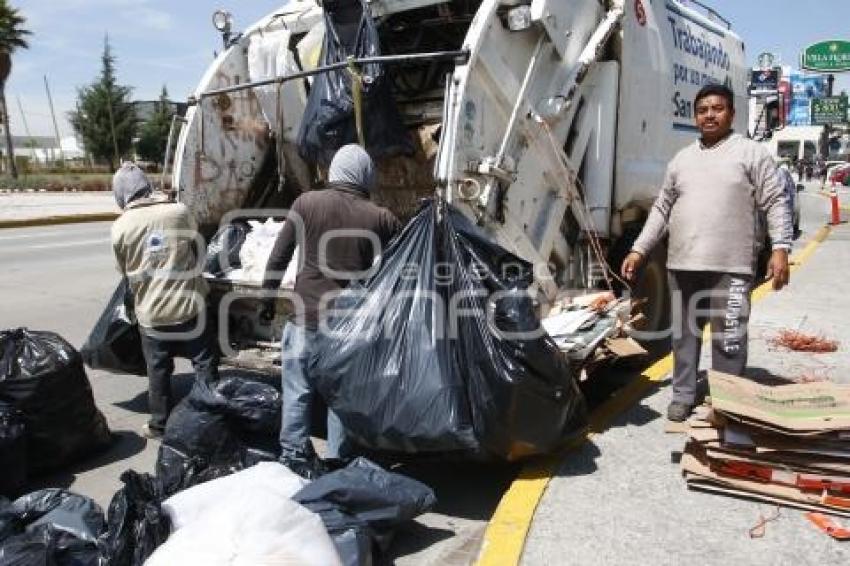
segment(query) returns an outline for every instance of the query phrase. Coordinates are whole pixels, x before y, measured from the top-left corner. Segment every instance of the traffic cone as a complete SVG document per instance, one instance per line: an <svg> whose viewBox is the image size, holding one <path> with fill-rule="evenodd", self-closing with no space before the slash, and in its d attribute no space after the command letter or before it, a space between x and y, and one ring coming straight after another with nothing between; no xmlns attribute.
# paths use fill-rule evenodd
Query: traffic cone
<svg viewBox="0 0 850 566"><path fill-rule="evenodd" d="M836 225L840 224L841 220L840 215L840 207L838 195L834 185L830 190L831 212L831 225Z"/></svg>

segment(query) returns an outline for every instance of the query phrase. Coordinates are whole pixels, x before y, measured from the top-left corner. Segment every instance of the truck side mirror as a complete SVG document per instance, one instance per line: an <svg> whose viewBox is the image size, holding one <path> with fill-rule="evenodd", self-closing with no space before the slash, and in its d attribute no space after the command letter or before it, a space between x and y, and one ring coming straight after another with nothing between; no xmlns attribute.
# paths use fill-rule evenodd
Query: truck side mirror
<svg viewBox="0 0 850 566"><path fill-rule="evenodd" d="M775 100L767 103L764 109L766 121L766 129L771 132L782 127L782 121L780 115L780 107L779 100Z"/></svg>

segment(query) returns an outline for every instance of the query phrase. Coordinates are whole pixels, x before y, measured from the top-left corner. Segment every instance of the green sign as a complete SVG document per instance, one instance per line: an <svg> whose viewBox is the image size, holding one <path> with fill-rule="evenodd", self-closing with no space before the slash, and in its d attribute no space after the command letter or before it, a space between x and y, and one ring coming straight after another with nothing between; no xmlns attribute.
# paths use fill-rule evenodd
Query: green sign
<svg viewBox="0 0 850 566"><path fill-rule="evenodd" d="M812 125L820 125L841 124L847 122L848 114L848 99L843 96L834 96L832 97L814 98L811 102L811 115Z"/></svg>
<svg viewBox="0 0 850 566"><path fill-rule="evenodd" d="M821 42L808 46L803 52L801 58L801 67L808 70L822 72L840 72L850 70L850 41L834 40Z"/></svg>

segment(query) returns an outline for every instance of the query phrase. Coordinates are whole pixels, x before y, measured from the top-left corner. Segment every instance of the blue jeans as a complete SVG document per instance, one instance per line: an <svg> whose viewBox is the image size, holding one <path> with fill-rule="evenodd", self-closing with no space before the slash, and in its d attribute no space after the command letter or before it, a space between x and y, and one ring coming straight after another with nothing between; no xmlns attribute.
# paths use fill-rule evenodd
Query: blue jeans
<svg viewBox="0 0 850 566"><path fill-rule="evenodd" d="M307 367L315 344L316 332L307 329L288 321L284 328L281 341L282 375L282 422L279 440L283 458L303 459L315 454L310 439L310 425L314 386L311 381ZM327 425L328 433L326 458L336 459L347 456L345 448L345 433L341 421L329 408Z"/></svg>

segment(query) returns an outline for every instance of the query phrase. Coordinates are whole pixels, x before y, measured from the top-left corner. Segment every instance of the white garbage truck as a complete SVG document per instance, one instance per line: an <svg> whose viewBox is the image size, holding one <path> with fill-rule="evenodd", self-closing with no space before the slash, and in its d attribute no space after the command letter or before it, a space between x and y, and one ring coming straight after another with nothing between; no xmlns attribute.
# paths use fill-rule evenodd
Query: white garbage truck
<svg viewBox="0 0 850 566"><path fill-rule="evenodd" d="M200 81L175 140L172 185L208 235L237 216L261 217L266 210L285 208L297 195L320 185L322 167L303 159L298 149L298 135L313 81L322 71L321 47L326 30L324 10L345 8L363 11L373 20L380 38L380 60L389 74L394 103L412 142L413 152L378 159L379 184L373 198L406 219L422 197L438 194L476 222L498 244L534 264L541 302L554 301L564 289L593 289L615 280L611 274L639 231L660 188L667 162L678 150L696 139L693 99L699 88L712 81L728 85L736 94L736 130L747 131L747 70L743 43L719 14L697 1L670 0L291 0L240 34L231 29L230 14L219 11L214 18L226 44ZM634 294L647 297L646 313L650 327L662 326L668 306L663 248L652 257ZM229 341L240 344L273 346L276 335L260 321L259 309L246 308L237 316L230 312L229 331L244 336ZM353 72L368 60L349 60ZM220 282L227 290L240 285Z"/></svg>

